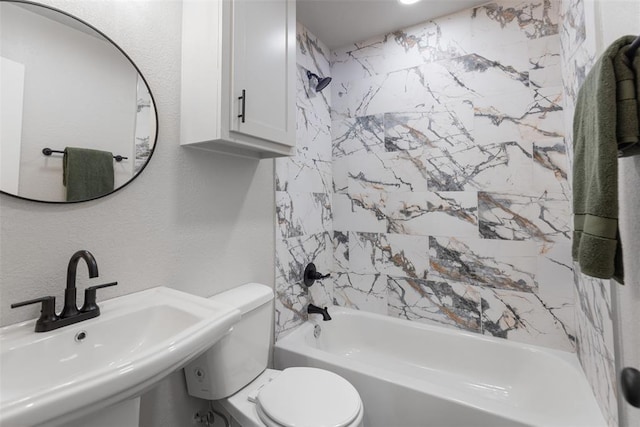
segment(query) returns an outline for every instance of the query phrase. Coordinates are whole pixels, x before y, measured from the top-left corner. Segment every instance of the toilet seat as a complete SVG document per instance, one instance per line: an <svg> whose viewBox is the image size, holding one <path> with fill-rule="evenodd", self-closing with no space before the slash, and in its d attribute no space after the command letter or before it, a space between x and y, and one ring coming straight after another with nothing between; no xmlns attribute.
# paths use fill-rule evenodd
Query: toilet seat
<svg viewBox="0 0 640 427"><path fill-rule="evenodd" d="M362 404L359 394L353 386L343 378L331 372L315 368L297 367L286 369L272 381L262 387L256 399L256 409L261 421L270 427L346 427L362 418Z"/></svg>

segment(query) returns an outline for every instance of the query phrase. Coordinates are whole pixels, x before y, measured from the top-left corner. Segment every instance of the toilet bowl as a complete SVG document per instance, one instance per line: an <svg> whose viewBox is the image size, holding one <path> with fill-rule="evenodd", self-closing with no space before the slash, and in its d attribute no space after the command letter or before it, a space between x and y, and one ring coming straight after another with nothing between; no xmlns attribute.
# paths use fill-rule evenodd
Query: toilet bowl
<svg viewBox="0 0 640 427"><path fill-rule="evenodd" d="M267 369L248 385L230 397L216 401L237 423L244 427L292 427L296 426L313 427L329 426L342 427L361 427L363 420L363 407L359 395L353 386L341 377L328 371L312 368L289 368L282 371ZM310 385L309 381L315 382L315 385Z"/></svg>
<svg viewBox="0 0 640 427"><path fill-rule="evenodd" d="M301 367L289 368L282 371L267 369L273 311L273 291L265 285L250 283L211 297L216 302L237 308L241 313L241 318L227 335L214 344L212 348L184 368L189 395L213 401L232 417L232 426L253 427L363 427L363 404L357 391L347 380L332 372L315 368Z"/></svg>

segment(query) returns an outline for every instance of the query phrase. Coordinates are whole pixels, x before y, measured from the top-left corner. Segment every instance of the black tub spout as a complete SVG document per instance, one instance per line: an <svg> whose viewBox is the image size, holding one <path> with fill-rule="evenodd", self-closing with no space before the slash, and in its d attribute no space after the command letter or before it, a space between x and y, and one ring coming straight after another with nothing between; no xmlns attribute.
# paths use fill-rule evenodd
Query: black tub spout
<svg viewBox="0 0 640 427"><path fill-rule="evenodd" d="M323 321L327 321L331 320L331 316L329 315L327 307L321 308L316 306L312 304L309 304L307 309L307 313L310 314L321 314L323 317Z"/></svg>

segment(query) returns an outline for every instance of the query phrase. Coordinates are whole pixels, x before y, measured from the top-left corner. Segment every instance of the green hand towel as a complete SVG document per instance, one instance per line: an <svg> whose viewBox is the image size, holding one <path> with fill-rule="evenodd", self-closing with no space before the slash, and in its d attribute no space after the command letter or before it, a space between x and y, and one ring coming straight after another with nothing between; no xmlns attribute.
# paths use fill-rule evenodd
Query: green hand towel
<svg viewBox="0 0 640 427"><path fill-rule="evenodd" d="M625 53L627 47L636 36L625 36L614 42L595 63L578 94L573 126L574 140L573 185L574 231L572 250L573 259L579 263L582 272L591 276L604 279L613 278L624 284L624 275L618 227L618 152L638 145L639 135L638 101L636 88L640 81Z"/></svg>
<svg viewBox="0 0 640 427"><path fill-rule="evenodd" d="M114 179L113 156L111 152L73 147L66 147L63 162L63 183L67 188L67 201L79 201L92 199L112 192L114 188Z"/></svg>

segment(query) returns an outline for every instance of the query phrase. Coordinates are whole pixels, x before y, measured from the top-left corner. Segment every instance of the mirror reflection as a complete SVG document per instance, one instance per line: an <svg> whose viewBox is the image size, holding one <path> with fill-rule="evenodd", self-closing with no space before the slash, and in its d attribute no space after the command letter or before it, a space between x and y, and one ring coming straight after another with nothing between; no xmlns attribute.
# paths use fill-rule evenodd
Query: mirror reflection
<svg viewBox="0 0 640 427"><path fill-rule="evenodd" d="M48 202L69 202L89 200L109 194L130 182L145 167L155 147L157 119L152 96L143 78L128 57L108 39L84 23L56 10L28 3L1 1L0 9L0 191L26 199Z"/></svg>

